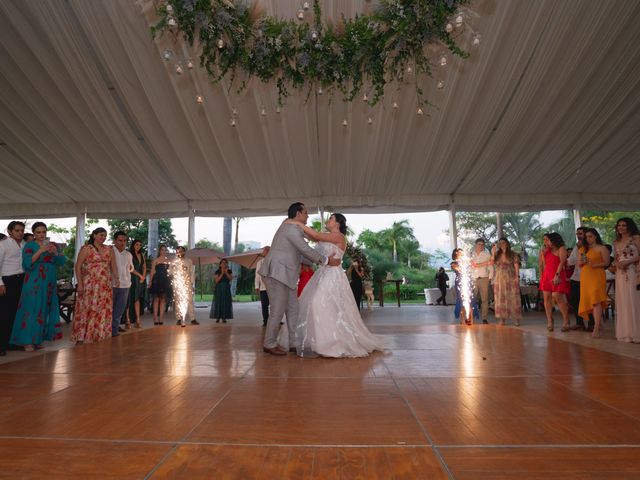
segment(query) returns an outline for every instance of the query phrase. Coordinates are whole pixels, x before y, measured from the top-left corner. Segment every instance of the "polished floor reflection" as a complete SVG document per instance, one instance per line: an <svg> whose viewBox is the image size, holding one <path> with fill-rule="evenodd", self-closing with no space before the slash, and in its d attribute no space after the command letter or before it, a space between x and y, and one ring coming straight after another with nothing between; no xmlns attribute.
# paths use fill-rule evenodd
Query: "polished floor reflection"
<svg viewBox="0 0 640 480"><path fill-rule="evenodd" d="M640 345L623 345L621 352L605 337L602 349L572 332L563 336L544 332L544 320L538 313L524 317L525 328L487 326L461 327L450 323L450 309L420 306L378 309L364 314L367 325L385 339L388 350L363 359L306 359L268 356L261 351L262 331L255 306L239 306L232 324L215 325L200 311L202 326L183 328L167 325L135 332L95 345L55 349L0 365L0 477L25 478L327 479L446 478L640 478L640 361L635 354Z"/></svg>

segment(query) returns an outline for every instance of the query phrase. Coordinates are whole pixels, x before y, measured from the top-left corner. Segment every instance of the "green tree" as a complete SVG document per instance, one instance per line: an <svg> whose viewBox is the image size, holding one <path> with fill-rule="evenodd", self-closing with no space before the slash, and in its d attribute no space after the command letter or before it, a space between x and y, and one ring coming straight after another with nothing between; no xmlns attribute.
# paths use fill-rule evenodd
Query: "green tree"
<svg viewBox="0 0 640 480"><path fill-rule="evenodd" d="M459 235L466 243L472 243L478 238L484 239L486 244L491 244L497 240L497 234L496 217L494 213L478 212L457 212L456 219Z"/></svg>
<svg viewBox="0 0 640 480"><path fill-rule="evenodd" d="M213 293L213 275L218 265L198 265L197 259L193 261L196 266L196 293ZM219 251L222 251L222 247L217 242L213 242L204 237L196 242L195 246L199 248L207 248Z"/></svg>
<svg viewBox="0 0 640 480"><path fill-rule="evenodd" d="M547 226L546 231L559 233L567 246L572 246L576 244L575 229L575 224L572 210L563 211L563 216L557 221Z"/></svg>
<svg viewBox="0 0 640 480"><path fill-rule="evenodd" d="M512 212L503 214L503 234L516 249L520 251L523 262L527 263L529 254L526 249L537 249L535 237L539 235L542 230L542 226L539 220L539 212L524 212L522 213Z"/></svg>
<svg viewBox="0 0 640 480"><path fill-rule="evenodd" d="M392 257L394 262L398 262L398 243L404 240L416 240L413 234L413 230L409 225L409 223L407 219L396 222L394 222L390 228L386 229L381 232L383 235L392 246Z"/></svg>
<svg viewBox="0 0 640 480"><path fill-rule="evenodd" d="M640 226L640 212L636 211L627 212L621 211L612 211L608 212L602 211L585 211L582 215L582 226L595 228L600 234L604 243L612 244L615 238L615 225L618 219L625 217L629 217L633 219L636 224Z"/></svg>
<svg viewBox="0 0 640 480"><path fill-rule="evenodd" d="M122 231L126 233L128 237L128 245L134 240L140 240L145 251L147 250L149 221L146 219L109 219L107 222L109 226L109 234L111 238L117 231ZM170 219L159 219L158 224L159 243L164 244L171 248L176 248L178 243L175 237Z"/></svg>

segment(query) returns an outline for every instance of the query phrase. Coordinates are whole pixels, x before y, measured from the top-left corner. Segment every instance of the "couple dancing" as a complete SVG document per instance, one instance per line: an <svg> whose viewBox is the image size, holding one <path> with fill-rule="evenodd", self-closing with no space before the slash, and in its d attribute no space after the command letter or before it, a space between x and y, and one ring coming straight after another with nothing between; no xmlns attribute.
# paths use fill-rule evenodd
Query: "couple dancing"
<svg viewBox="0 0 640 480"><path fill-rule="evenodd" d="M301 356L352 357L363 357L375 350L383 350L382 341L367 329L353 300L353 295L346 277L340 266L346 247L346 218L340 214L333 214L326 223L327 233L320 233L306 226L308 212L304 204L298 202L289 206L288 217L275 234L271 247L258 272L265 280L270 301L271 311L265 332L264 351L274 355L286 355L287 351L295 351ZM301 262L314 263L321 265L307 284L299 300L297 296L297 282ZM319 242L316 249L311 248L304 239L305 234L309 239ZM286 313L286 321L281 331L280 324Z"/></svg>

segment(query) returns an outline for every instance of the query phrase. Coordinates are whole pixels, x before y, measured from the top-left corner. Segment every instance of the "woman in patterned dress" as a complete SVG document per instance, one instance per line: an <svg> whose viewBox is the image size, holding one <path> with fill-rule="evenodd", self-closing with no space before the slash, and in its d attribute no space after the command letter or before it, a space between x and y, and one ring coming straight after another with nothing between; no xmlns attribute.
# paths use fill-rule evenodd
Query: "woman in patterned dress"
<svg viewBox="0 0 640 480"><path fill-rule="evenodd" d="M56 267L65 263L66 258L58 252L57 246L46 239L47 227L43 222L35 222L32 227L34 238L23 247L22 256L22 263L25 273L24 281L11 337L11 344L22 346L27 351L43 348L42 344L44 340L56 340L62 338L57 291Z"/></svg>
<svg viewBox="0 0 640 480"><path fill-rule="evenodd" d="M105 228L99 227L92 232L87 245L83 246L79 253L75 268L75 272L77 280L77 295L71 340L77 344L97 342L112 336L112 278L117 289L119 283L116 263L111 247L104 245L107 235Z"/></svg>
<svg viewBox="0 0 640 480"><path fill-rule="evenodd" d="M640 343L640 269L639 265L640 259L640 232L634 220L628 217L618 219L616 226L616 239L614 243L616 278L615 276L616 336L618 341Z"/></svg>
<svg viewBox="0 0 640 480"><path fill-rule="evenodd" d="M506 320L513 319L516 326L520 326L520 320L522 316L519 283L519 259L517 254L511 250L510 242L503 237L498 240L498 246L494 245L492 249L492 260L495 272L494 289L495 311L496 318L500 320L500 324L504 325Z"/></svg>

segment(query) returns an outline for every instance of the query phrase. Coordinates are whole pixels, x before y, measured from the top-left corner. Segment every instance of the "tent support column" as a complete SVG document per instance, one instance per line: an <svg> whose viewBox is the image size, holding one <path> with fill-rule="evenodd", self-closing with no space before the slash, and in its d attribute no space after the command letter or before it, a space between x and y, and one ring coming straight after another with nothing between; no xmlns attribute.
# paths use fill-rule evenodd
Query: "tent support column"
<svg viewBox="0 0 640 480"><path fill-rule="evenodd" d="M504 236L503 233L503 221L501 212L496 212L496 229L497 237L498 239Z"/></svg>
<svg viewBox="0 0 640 480"><path fill-rule="evenodd" d="M188 249L192 249L195 248L195 211L191 208L189 209L188 226Z"/></svg>
<svg viewBox="0 0 640 480"><path fill-rule="evenodd" d="M77 259L80 250L84 244L85 240L86 210L82 212L77 214L76 219L75 245L74 260L74 264ZM75 268L74 270L74 279L75 277Z"/></svg>
<svg viewBox="0 0 640 480"><path fill-rule="evenodd" d="M574 208L573 211L573 215L575 228L582 226L581 216L581 210L578 208Z"/></svg>
<svg viewBox="0 0 640 480"><path fill-rule="evenodd" d="M156 258L158 253L158 249L159 235L158 229L159 219L149 219L148 234L148 256L151 258Z"/></svg>
<svg viewBox="0 0 640 480"><path fill-rule="evenodd" d="M452 204L449 211L450 234L451 250L458 248L458 238L457 240L458 235L456 217L456 212L455 205Z"/></svg>

